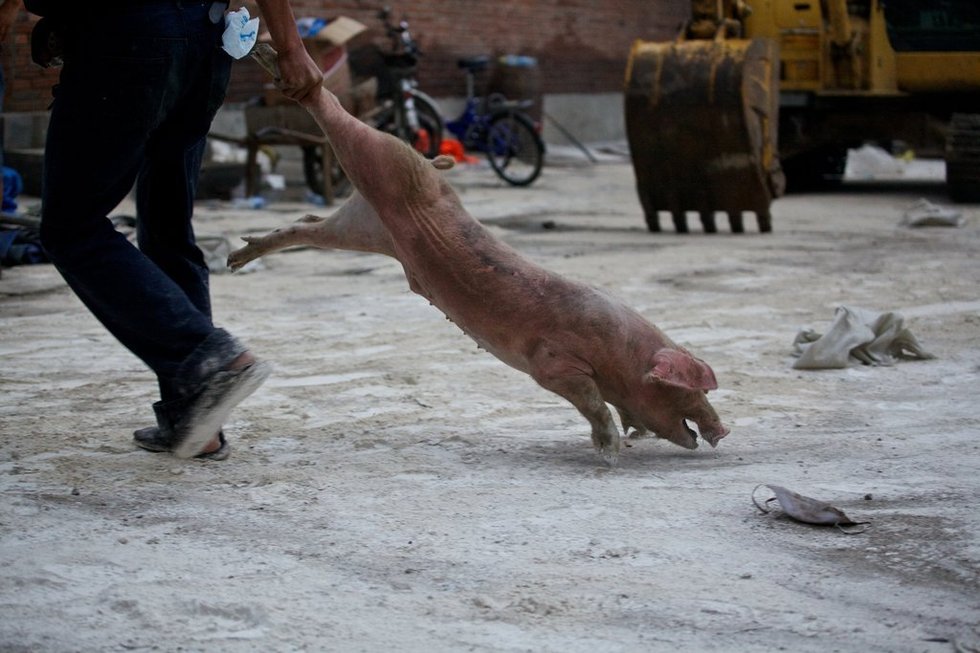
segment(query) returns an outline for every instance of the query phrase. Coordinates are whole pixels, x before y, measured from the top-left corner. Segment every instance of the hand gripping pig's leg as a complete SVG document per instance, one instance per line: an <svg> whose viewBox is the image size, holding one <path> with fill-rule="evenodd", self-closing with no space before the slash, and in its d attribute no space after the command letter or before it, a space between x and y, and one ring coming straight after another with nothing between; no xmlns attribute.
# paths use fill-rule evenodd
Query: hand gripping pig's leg
<svg viewBox="0 0 980 653"><path fill-rule="evenodd" d="M421 206L427 205L426 198L439 198L442 193L442 180L436 175L425 174L420 154L398 138L380 131L359 120L344 109L336 96L321 86L300 102L326 136L335 155L354 187L369 193L372 206L399 206L416 203ZM268 43L257 43L250 54L274 79L279 80L278 56L274 48ZM438 157L432 164L437 168L450 167L439 163L449 161L448 157ZM379 171L385 171L390 183L377 183Z"/></svg>

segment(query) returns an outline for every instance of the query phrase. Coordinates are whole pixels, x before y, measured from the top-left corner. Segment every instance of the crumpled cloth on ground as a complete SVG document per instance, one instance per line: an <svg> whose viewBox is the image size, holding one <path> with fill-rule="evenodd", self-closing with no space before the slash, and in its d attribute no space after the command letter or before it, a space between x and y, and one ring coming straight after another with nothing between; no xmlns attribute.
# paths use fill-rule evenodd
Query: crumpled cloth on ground
<svg viewBox="0 0 980 653"><path fill-rule="evenodd" d="M924 198L921 198L905 212L901 225L911 227L936 226L945 226L958 227L964 224L965 220L958 210L947 208L937 205Z"/></svg>
<svg viewBox="0 0 980 653"><path fill-rule="evenodd" d="M857 363L868 365L892 365L898 359L934 359L933 355L923 350L916 338L904 325L904 319L900 314L892 312L879 313L863 308L840 306L836 309L833 323L826 334L820 334L810 328L799 331L793 343L793 355L799 359L793 364L793 369L841 369Z"/></svg>

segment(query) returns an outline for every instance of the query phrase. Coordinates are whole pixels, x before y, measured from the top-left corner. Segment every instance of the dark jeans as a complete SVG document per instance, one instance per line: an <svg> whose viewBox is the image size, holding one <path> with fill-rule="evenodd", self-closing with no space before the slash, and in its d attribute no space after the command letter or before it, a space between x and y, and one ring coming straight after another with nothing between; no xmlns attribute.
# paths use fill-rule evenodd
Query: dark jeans
<svg viewBox="0 0 980 653"><path fill-rule="evenodd" d="M209 2L182 0L100 3L112 6L66 20L64 65L54 96L45 152L41 238L46 251L72 289L109 331L157 374L164 401L188 395L204 378L243 351L242 345L212 323L207 265L195 242L191 221L196 186L211 120L224 99L232 59L219 48L223 23L213 24L208 17ZM138 250L106 218L136 183Z"/></svg>

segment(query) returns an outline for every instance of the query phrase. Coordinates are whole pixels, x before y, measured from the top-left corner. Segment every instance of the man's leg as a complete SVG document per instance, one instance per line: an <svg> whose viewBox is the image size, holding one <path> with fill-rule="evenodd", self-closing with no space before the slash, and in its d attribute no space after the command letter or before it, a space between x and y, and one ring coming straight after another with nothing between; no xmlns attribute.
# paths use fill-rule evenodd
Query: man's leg
<svg viewBox="0 0 980 653"><path fill-rule="evenodd" d="M193 431L192 447L205 448L221 427L213 424L217 413L227 416L229 401L240 400L239 384L231 383L232 393L220 391L217 405L205 382L242 357L246 349L229 334L212 326L206 284L175 278L116 231L105 217L130 190L148 155L152 153L153 133L164 127L193 82L186 78L203 46L193 49L194 38L208 38L207 48L216 47L217 33L192 20L206 21L206 10L195 18L189 12L201 12L201 7L163 3L121 7L118 14L105 15L76 26L66 37L66 59L53 104L46 151L42 240L56 266L82 301L107 328L157 374L164 394L161 429L172 426L182 440ZM189 214L170 217L189 230ZM201 424L215 430L202 442ZM196 174L196 168L190 172L182 163L180 175ZM162 224L162 213L150 219ZM200 117L209 124L212 113Z"/></svg>

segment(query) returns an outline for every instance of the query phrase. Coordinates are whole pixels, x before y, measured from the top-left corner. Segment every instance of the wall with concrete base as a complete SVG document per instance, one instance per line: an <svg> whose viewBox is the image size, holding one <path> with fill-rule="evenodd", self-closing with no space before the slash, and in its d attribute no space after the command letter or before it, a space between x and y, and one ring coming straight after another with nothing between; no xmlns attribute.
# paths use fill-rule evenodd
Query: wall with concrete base
<svg viewBox="0 0 980 653"><path fill-rule="evenodd" d="M623 97L622 93L598 93L594 94L548 94L544 96L543 103L545 117L543 121L543 137L546 143L570 144L570 140L562 131L568 132L574 138L584 143L625 140ZM242 105L227 104L219 111L211 131L226 135L240 137L245 135L245 130ZM457 116L463 108L464 99L456 97L435 98L446 119Z"/></svg>
<svg viewBox="0 0 980 653"><path fill-rule="evenodd" d="M571 137L583 143L625 140L625 127L623 105L623 95L619 93L596 93L592 94L565 93L561 94L546 94L543 98L542 136L546 143L573 144ZM464 105L464 99L457 97L435 98L447 121L460 114Z"/></svg>

